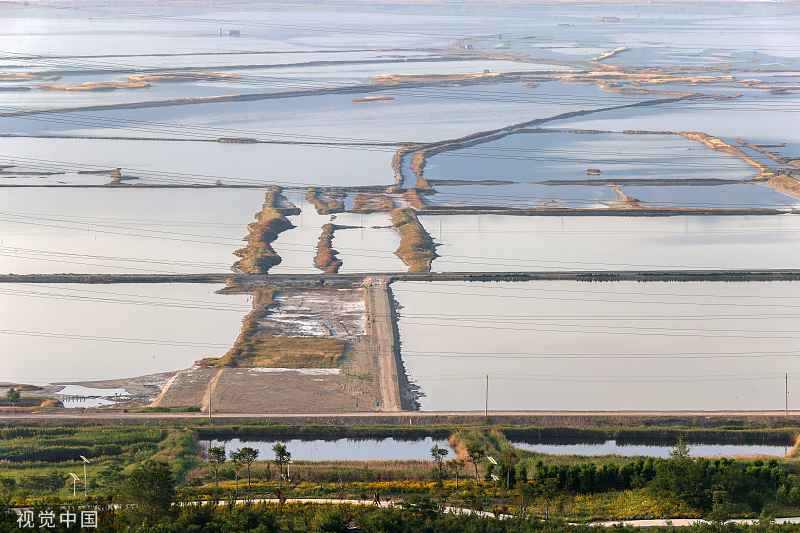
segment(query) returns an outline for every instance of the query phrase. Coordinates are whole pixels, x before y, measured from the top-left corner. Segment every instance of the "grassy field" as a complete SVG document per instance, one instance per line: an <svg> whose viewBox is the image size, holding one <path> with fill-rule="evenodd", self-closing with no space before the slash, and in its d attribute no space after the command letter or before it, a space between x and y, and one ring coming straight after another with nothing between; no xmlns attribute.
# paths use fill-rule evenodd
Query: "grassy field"
<svg viewBox="0 0 800 533"><path fill-rule="evenodd" d="M65 496L71 495L72 483L67 481L70 471L82 477L84 465L81 455L88 458L90 462L86 467L89 492L97 494L115 490L114 478L108 472L118 472L123 476L137 464L149 459L161 459L169 462L177 479L182 482L188 471L201 464L196 452L196 431L179 427L162 428L146 425L115 427L74 424L67 424L43 427L32 424L18 424L0 430L0 493L12 494L21 501L31 496L46 494Z"/></svg>
<svg viewBox="0 0 800 533"><path fill-rule="evenodd" d="M114 472L123 476L146 459L163 459L172 467L185 498L223 497L236 492L236 468L228 460L219 471L220 488L215 491L213 471L203 458L199 440L242 438L287 441L296 438L314 439L371 438L419 439L428 436L449 439L455 450L462 454L468 444L478 445L500 462L504 452L514 451L521 460L515 465L518 473L523 466L532 481L538 464L576 466L630 463L631 459L611 455L594 457L549 455L514 449L506 438L506 434L537 434L538 428L506 426L444 424L430 427L396 426L345 426L328 424L334 420L301 425L260 422L233 424L211 420L123 425L60 424L39 426L31 423L19 423L0 431L0 490L18 501L55 494L67 498L71 484L66 478L70 471L80 475L83 465L79 455L88 456L89 493L102 495L116 491ZM354 461L295 461L291 468L292 480L283 480L283 496L290 498L325 498L358 500L379 491L384 500L399 501L414 495L427 496L470 508L507 508L507 512L542 518L549 505L550 516L570 520L654 518L664 516L697 518L701 512L646 488L579 493L562 492L549 496L524 487L506 491L501 482L486 479L486 460L480 462L476 482L474 465L468 463L460 473L457 489L454 472L445 470L440 481L436 465L431 459ZM717 438L721 443L796 437L799 428L730 429L674 428L602 428L593 435L654 435L654 431L675 436ZM247 489L245 469L238 470L239 497L247 496L272 498L278 486L278 470L269 453L251 465L252 488ZM734 516L758 516L757 507L782 516L800 513L800 490L783 490L753 506L740 502L730 509ZM796 483L797 459L789 457L778 461ZM580 428L551 428L551 432L562 434Z"/></svg>

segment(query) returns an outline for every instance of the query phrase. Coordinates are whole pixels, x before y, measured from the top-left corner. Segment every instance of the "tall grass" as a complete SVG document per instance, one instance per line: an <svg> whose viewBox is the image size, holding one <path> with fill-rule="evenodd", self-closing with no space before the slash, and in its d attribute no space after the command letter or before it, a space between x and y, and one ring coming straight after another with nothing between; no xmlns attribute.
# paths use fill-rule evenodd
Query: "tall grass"
<svg viewBox="0 0 800 533"><path fill-rule="evenodd" d="M328 223L322 226L322 232L317 245L317 253L314 260L314 266L326 273L338 273L339 268L342 266L343 262L336 257L337 252L332 246L332 241L334 236L334 232L337 228L334 224Z"/></svg>
<svg viewBox="0 0 800 533"><path fill-rule="evenodd" d="M345 193L330 192L325 194L321 193L315 188L311 188L307 191L306 200L314 206L318 214L323 215L336 213L340 213L344 211L344 205L343 200L346 195Z"/></svg>
<svg viewBox="0 0 800 533"><path fill-rule="evenodd" d="M250 233L248 240L248 246L233 253L242 258L234 264L234 268L242 272L250 274L266 274L271 267L281 263L281 259L270 245L278 236L282 232L293 227L291 223L281 212L277 206L278 190L273 189L266 193L264 206L260 212L256 214L257 221L247 225Z"/></svg>
<svg viewBox="0 0 800 533"><path fill-rule="evenodd" d="M436 257L435 246L432 239L421 224L413 210L409 208L401 208L393 210L391 216L393 225L400 235L401 241L399 248L395 253L408 266L410 272L426 272L430 270L432 260Z"/></svg>

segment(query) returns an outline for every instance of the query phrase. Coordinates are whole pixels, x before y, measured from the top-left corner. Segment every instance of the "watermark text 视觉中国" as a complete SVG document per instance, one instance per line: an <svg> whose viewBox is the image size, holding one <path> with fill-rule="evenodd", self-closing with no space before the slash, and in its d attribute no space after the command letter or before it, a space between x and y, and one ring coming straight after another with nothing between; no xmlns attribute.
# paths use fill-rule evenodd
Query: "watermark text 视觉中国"
<svg viewBox="0 0 800 533"><path fill-rule="evenodd" d="M54 528L57 523L68 528L79 523L81 528L98 528L98 511L94 510L90 511L80 511L77 513L69 511L62 512L56 515L55 511L39 511L37 517L33 510L19 510L17 522L20 529L45 529Z"/></svg>

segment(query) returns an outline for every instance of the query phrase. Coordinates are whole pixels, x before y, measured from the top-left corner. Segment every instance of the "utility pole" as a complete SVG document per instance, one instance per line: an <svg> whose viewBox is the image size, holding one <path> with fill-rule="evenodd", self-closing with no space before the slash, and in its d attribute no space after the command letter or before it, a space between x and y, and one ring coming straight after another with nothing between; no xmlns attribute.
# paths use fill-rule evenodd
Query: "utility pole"
<svg viewBox="0 0 800 533"><path fill-rule="evenodd" d="M86 466L90 461L85 457L81 455L78 456L83 460L84 474L84 495L86 498L87 494L87 475Z"/></svg>
<svg viewBox="0 0 800 533"><path fill-rule="evenodd" d="M788 417L788 373L786 373L785 376L785 416Z"/></svg>
<svg viewBox="0 0 800 533"><path fill-rule="evenodd" d="M489 378L487 373L486 376L486 385L485 406L485 417L488 418L488 400L489 382Z"/></svg>
<svg viewBox="0 0 800 533"><path fill-rule="evenodd" d="M70 472L70 476L72 477L73 481L73 499L76 495L76 483L80 478L75 474Z"/></svg>
<svg viewBox="0 0 800 533"><path fill-rule="evenodd" d="M209 381L208 388L208 401L209 399L208 408L208 418L211 419L211 399L212 401L211 392L211 384Z"/></svg>

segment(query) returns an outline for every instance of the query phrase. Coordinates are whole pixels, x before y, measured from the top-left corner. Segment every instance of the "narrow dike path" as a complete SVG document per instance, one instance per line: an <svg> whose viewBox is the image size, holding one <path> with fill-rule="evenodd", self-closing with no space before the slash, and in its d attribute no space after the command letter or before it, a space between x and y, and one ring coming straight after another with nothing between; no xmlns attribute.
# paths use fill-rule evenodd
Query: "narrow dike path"
<svg viewBox="0 0 800 533"><path fill-rule="evenodd" d="M376 356L379 375L379 384L381 396L381 410L393 412L401 410L401 406L397 362L395 356L394 335L388 290L389 279L384 277L377 277L367 283L368 330L372 338L372 347Z"/></svg>

